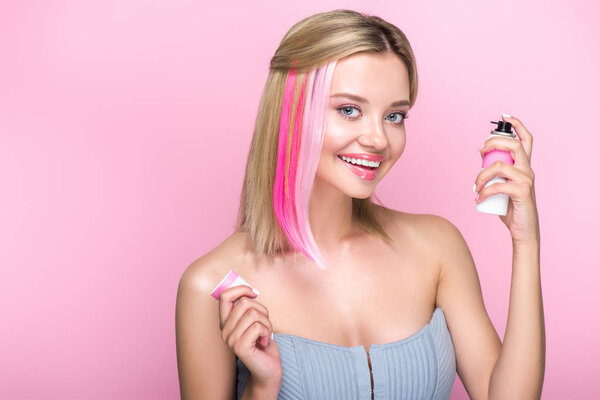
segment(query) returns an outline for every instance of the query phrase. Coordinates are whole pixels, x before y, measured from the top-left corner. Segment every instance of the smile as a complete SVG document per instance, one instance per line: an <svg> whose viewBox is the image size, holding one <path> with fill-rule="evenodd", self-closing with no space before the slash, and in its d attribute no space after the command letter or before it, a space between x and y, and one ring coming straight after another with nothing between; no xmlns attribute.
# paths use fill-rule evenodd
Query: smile
<svg viewBox="0 0 600 400"><path fill-rule="evenodd" d="M380 162L378 161L370 161L358 158L352 158L344 156L339 156L341 159L349 163L361 166L363 166L371 168L375 168L379 167Z"/></svg>
<svg viewBox="0 0 600 400"><path fill-rule="evenodd" d="M354 173L362 179L367 180L374 180L377 175L380 163L380 161L371 161L363 159L357 158L352 158L340 155L338 155L338 158L343 161L346 166Z"/></svg>

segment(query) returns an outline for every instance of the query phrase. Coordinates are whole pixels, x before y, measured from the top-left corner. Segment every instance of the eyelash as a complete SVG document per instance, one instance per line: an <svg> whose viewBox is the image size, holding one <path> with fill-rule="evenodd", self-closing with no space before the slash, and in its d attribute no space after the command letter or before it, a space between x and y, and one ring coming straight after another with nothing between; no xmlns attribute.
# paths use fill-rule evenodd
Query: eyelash
<svg viewBox="0 0 600 400"><path fill-rule="evenodd" d="M349 105L344 105L336 108L342 117L349 120L354 120L358 118L359 117L350 117L342 113L341 110L345 109L346 108L350 108L358 110L360 113L360 109L358 107ZM402 121L400 122L396 122L390 121L394 124L399 125L403 124L404 120L408 118L408 115L403 112L398 111L400 112L394 112L389 115L395 114L399 114L402 115Z"/></svg>

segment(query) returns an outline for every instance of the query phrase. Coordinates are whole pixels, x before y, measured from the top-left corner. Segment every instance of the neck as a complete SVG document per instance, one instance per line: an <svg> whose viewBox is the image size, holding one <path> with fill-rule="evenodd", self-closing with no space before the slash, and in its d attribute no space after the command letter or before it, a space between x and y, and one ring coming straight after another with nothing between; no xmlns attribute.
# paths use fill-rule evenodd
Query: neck
<svg viewBox="0 0 600 400"><path fill-rule="evenodd" d="M309 203L309 221L313 235L317 244L322 251L327 252L338 249L356 232L356 228L352 222L352 197L348 196L332 186L322 182L317 178L314 182Z"/></svg>

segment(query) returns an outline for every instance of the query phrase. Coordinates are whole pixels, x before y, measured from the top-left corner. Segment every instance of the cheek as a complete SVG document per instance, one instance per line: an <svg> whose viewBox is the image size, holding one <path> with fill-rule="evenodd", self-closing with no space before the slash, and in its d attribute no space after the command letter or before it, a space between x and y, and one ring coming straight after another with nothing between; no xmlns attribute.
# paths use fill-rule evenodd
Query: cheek
<svg viewBox="0 0 600 400"><path fill-rule="evenodd" d="M327 177L332 169L333 164L336 160L333 160L330 152L323 149L320 156L316 171L316 176L327 180L326 176Z"/></svg>
<svg viewBox="0 0 600 400"><path fill-rule="evenodd" d="M389 143L393 157L399 157L403 152L406 146L406 136L404 131L400 132L396 132L396 133L389 141Z"/></svg>
<svg viewBox="0 0 600 400"><path fill-rule="evenodd" d="M347 128L343 128L339 126L335 126L328 125L325 134L323 141L323 147L322 145L323 152L332 153L336 153L346 148L351 140L349 139L351 136L348 131Z"/></svg>
<svg viewBox="0 0 600 400"><path fill-rule="evenodd" d="M348 121L342 118L338 115L332 114L328 119L323 144L323 149L328 149L326 151L338 153L348 149L348 148L361 135L361 124L355 121Z"/></svg>
<svg viewBox="0 0 600 400"><path fill-rule="evenodd" d="M335 168L338 161L337 154L343 151L347 147L348 143L338 136L332 133L332 132L329 128L324 138L317 168L317 175L323 177L327 175Z"/></svg>

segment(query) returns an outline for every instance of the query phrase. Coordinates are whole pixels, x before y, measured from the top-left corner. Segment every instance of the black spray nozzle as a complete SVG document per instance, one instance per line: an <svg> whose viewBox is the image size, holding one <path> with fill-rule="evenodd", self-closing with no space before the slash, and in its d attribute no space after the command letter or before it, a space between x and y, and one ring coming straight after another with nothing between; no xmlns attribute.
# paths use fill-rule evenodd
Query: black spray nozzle
<svg viewBox="0 0 600 400"><path fill-rule="evenodd" d="M495 122L496 121L492 121L490 122L498 125L496 129L494 130L501 132L509 133L513 133L511 129L512 126L511 123L503 121L499 121Z"/></svg>

